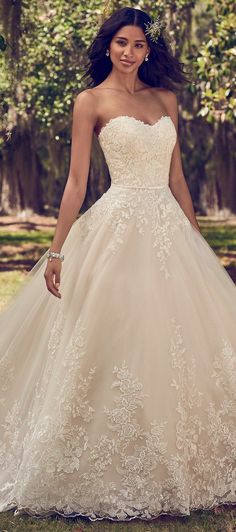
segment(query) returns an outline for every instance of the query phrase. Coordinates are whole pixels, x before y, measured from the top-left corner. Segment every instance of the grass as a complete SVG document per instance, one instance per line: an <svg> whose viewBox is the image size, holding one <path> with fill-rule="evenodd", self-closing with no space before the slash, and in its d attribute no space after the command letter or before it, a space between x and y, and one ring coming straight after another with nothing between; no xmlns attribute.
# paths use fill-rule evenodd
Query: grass
<svg viewBox="0 0 236 532"><path fill-rule="evenodd" d="M1 245L21 245L27 242L43 245L48 245L49 242L54 231L49 230L45 231L33 230L29 232L27 231L18 231L14 233L1 230Z"/></svg>
<svg viewBox="0 0 236 532"><path fill-rule="evenodd" d="M24 230L20 229L15 231L0 228L0 238L1 244L0 259L1 263L0 268L0 311L17 289L23 280L26 274L40 258L50 246L54 232L53 229L41 230L42 229Z"/></svg>
<svg viewBox="0 0 236 532"><path fill-rule="evenodd" d="M45 519L38 519L25 516L13 516L13 511L0 514L0 532L59 532L130 532L146 532L150 531L173 532L236 532L236 508L228 507L223 511L219 511L219 513L204 511L193 512L190 516L178 517L162 516L154 521L146 522L135 520L129 523L117 523L106 520L91 522L86 518L69 519L61 518L57 516Z"/></svg>
<svg viewBox="0 0 236 532"><path fill-rule="evenodd" d="M222 255L229 254L236 259L236 226L220 225L214 225L203 223L201 225L201 231L203 235L207 240L209 244L214 250L217 254Z"/></svg>
<svg viewBox="0 0 236 532"><path fill-rule="evenodd" d="M15 270L17 271L10 271L0 272L0 310L6 304L8 300L10 300L13 295L17 290L23 280L25 276L25 273L21 271Z"/></svg>
<svg viewBox="0 0 236 532"><path fill-rule="evenodd" d="M35 230L29 231L21 230L14 232L0 229L1 250L0 254L1 264L1 271L8 270L22 269L27 271L31 269L35 263L39 260L40 256L48 249L51 243L53 235L53 230Z"/></svg>

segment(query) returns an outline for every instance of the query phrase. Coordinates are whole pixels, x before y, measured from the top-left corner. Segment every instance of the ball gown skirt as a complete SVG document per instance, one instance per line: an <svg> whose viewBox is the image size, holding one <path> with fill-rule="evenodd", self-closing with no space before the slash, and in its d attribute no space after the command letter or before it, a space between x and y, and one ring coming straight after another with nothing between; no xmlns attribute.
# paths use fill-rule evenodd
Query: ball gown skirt
<svg viewBox="0 0 236 532"><path fill-rule="evenodd" d="M111 174L111 187L73 225L62 248L65 258L62 268L61 289L62 299L55 298L47 291L43 274L46 266L46 253L41 257L0 316L1 431L0 436L0 512L14 508L15 514L24 512L39 517L57 513L66 516L86 516L91 520L107 518L116 521L157 518L160 514L187 515L195 509L210 509L221 504L236 504L236 287L210 246L188 219L168 187L171 156L176 140L176 131L170 116L164 116L151 125L125 115L112 118L101 130L99 138Z"/></svg>

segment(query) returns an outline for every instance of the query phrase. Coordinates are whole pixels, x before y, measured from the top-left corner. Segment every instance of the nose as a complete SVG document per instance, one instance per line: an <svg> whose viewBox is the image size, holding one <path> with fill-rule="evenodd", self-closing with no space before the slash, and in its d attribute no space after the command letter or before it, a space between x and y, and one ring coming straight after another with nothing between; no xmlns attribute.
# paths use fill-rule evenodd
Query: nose
<svg viewBox="0 0 236 532"><path fill-rule="evenodd" d="M132 50L130 46L127 46L124 51L124 56L129 56L131 55L132 57L133 53L132 55Z"/></svg>

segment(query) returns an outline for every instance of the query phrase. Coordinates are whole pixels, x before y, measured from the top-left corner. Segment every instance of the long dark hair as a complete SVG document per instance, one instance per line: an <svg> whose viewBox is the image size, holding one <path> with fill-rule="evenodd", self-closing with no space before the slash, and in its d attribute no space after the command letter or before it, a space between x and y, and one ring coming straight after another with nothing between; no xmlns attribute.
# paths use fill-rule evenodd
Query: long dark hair
<svg viewBox="0 0 236 532"><path fill-rule="evenodd" d="M95 38L88 49L88 55L89 61L85 68L85 73L81 79L86 79L87 86L94 87L106 79L112 68L112 64L110 56L106 56L106 51L113 37L120 28L127 25L132 25L139 26L145 34L146 24L152 20L146 12L132 7L124 7L114 12L101 26ZM165 40L162 32L157 41L153 42L147 34L146 37L150 49L149 60L142 63L139 68L138 73L140 80L149 85L155 87L162 87L168 89L173 90L180 85L189 81L184 70L184 64L179 61L173 54L169 45Z"/></svg>

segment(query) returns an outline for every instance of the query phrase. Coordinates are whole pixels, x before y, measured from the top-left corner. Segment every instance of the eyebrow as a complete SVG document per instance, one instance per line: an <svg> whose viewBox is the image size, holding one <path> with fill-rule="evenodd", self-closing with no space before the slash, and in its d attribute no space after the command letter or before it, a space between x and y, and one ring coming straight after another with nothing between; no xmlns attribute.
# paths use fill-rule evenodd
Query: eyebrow
<svg viewBox="0 0 236 532"><path fill-rule="evenodd" d="M145 44L146 41L142 39L136 39L135 42L144 42ZM126 37L120 36L115 37L117 38L121 38L127 41L128 39Z"/></svg>

